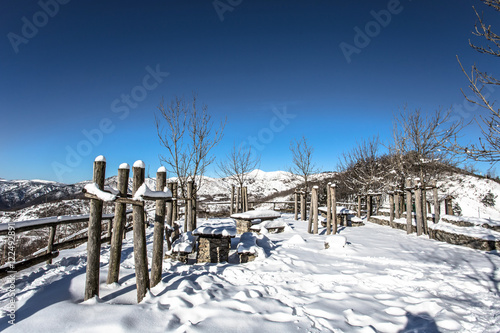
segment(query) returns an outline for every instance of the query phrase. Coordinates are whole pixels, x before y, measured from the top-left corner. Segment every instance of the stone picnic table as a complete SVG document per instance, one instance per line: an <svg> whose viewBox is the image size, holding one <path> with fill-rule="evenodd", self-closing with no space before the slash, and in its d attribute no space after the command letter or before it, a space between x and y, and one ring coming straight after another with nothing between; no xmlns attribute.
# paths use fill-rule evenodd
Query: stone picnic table
<svg viewBox="0 0 500 333"><path fill-rule="evenodd" d="M340 222L339 225L350 226L359 226L363 225L363 224L362 220L354 216L356 212L347 208L342 206L338 206L337 208L336 206L336 215L339 222ZM321 212L324 217L326 217L327 211L327 207L319 207L317 211ZM323 224L322 225L326 227L326 221L321 223Z"/></svg>
<svg viewBox="0 0 500 333"><path fill-rule="evenodd" d="M227 219L217 221L204 223L193 231L192 235L198 237L198 242L197 263L214 263L227 262L229 257L229 253L231 246L231 238L236 237L236 226L233 220L229 221Z"/></svg>
<svg viewBox="0 0 500 333"><path fill-rule="evenodd" d="M268 220L273 220L277 218L281 217L281 213L273 210L252 210L241 213L232 214L230 217L236 220L236 224L237 234L242 234L250 231L253 224Z"/></svg>

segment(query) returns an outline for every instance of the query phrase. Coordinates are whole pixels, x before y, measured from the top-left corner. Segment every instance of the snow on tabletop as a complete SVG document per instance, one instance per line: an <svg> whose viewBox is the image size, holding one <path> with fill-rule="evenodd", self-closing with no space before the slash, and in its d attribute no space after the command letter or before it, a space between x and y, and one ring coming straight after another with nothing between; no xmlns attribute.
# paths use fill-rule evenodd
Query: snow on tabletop
<svg viewBox="0 0 500 333"><path fill-rule="evenodd" d="M234 237L236 234L236 225L234 221L225 219L219 219L221 220L216 220L212 222L206 222L204 223L193 231L193 235L197 236L202 235L222 236L227 237Z"/></svg>
<svg viewBox="0 0 500 333"><path fill-rule="evenodd" d="M150 190L146 184L147 183L143 183L136 192L133 197L133 201L134 200L144 201L143 197L148 197L161 199L162 198L171 198L172 196L171 192L167 187L166 191L154 191Z"/></svg>
<svg viewBox="0 0 500 333"><path fill-rule="evenodd" d="M273 210L253 210L245 212L233 214L232 213L231 218L253 219L272 218L277 218L281 216L281 213Z"/></svg>
<svg viewBox="0 0 500 333"><path fill-rule="evenodd" d="M90 183L92 184L88 184L84 187L87 192L96 196L100 199L107 202L116 200L116 195L115 195L111 193L105 192L99 189L98 185L95 183Z"/></svg>
<svg viewBox="0 0 500 333"><path fill-rule="evenodd" d="M191 253L196 240L196 237L192 235L192 232L188 232L180 235L180 236L172 245L172 251L175 252L186 252Z"/></svg>
<svg viewBox="0 0 500 333"><path fill-rule="evenodd" d="M284 221L280 220L276 221L265 221L258 224L252 225L251 228L253 230L259 230L262 228L268 229L273 228L279 228L284 227L287 225Z"/></svg>
<svg viewBox="0 0 500 333"><path fill-rule="evenodd" d="M345 207L341 206L337 206L336 209L336 214L356 214L356 212L352 210L350 210ZM327 211L327 207L325 206L323 206L318 208L319 211L322 212L326 213Z"/></svg>
<svg viewBox="0 0 500 333"><path fill-rule="evenodd" d="M160 166L157 171L157 172L161 172L166 173L167 172L166 167L162 166Z"/></svg>
<svg viewBox="0 0 500 333"><path fill-rule="evenodd" d="M257 254L257 257L264 257L265 255L263 249L259 246L257 244L257 240L258 236L254 233L250 232L246 232L241 235L240 240L237 246L237 249L238 253L246 253Z"/></svg>
<svg viewBox="0 0 500 333"><path fill-rule="evenodd" d="M141 168L145 169L145 163L141 160L137 160L133 165L134 168Z"/></svg>
<svg viewBox="0 0 500 333"><path fill-rule="evenodd" d="M119 169L128 169L128 170L130 169L130 165L127 163L123 163L119 165Z"/></svg>
<svg viewBox="0 0 500 333"><path fill-rule="evenodd" d="M100 155L96 157L94 161L97 162L106 162L106 160L104 156L102 155Z"/></svg>

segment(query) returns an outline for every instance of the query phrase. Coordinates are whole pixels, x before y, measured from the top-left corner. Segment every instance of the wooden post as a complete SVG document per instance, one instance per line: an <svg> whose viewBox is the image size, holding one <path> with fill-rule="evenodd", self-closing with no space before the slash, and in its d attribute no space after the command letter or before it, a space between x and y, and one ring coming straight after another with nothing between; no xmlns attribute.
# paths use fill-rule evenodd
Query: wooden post
<svg viewBox="0 0 500 333"><path fill-rule="evenodd" d="M191 230L195 230L197 226L197 201L197 187L196 183L193 182L192 199L192 207L191 226Z"/></svg>
<svg viewBox="0 0 500 333"><path fill-rule="evenodd" d="M314 234L318 234L318 186L313 186L312 192L312 196L311 200L312 204L313 227L313 232Z"/></svg>
<svg viewBox="0 0 500 333"><path fill-rule="evenodd" d="M448 195L445 199L445 214L448 215L453 215L452 197Z"/></svg>
<svg viewBox="0 0 500 333"><path fill-rule="evenodd" d="M361 195L358 195L357 197L358 201L357 208L357 217L360 218L361 218Z"/></svg>
<svg viewBox="0 0 500 333"><path fill-rule="evenodd" d="M185 215L184 228L184 232L192 231L192 213L193 201L191 200L193 195L193 181L191 180L187 182L187 186L185 206Z"/></svg>
<svg viewBox="0 0 500 333"><path fill-rule="evenodd" d="M298 220L298 197L297 188L294 193L294 220Z"/></svg>
<svg viewBox="0 0 500 333"><path fill-rule="evenodd" d="M308 233L312 233L313 231L313 203L312 194L311 197L309 209L308 222L308 227L307 229Z"/></svg>
<svg viewBox="0 0 500 333"><path fill-rule="evenodd" d="M121 257L122 242L126 220L126 204L122 203L115 203L115 216L113 220L113 228L110 251L109 267L108 271L107 282L109 284L118 282ZM120 197L126 197L127 195L130 166L126 163L124 163L119 166L118 173L118 181L117 188Z"/></svg>
<svg viewBox="0 0 500 333"><path fill-rule="evenodd" d="M230 214L231 216L234 212L234 201L235 187L236 186L232 185L231 190L231 197L230 210Z"/></svg>
<svg viewBox="0 0 500 333"><path fill-rule="evenodd" d="M163 200L156 200L156 207L154 225L153 248L151 272L150 287L152 288L158 284L161 280L163 256L164 234L164 229L166 210L166 202ZM164 191L166 184L166 171L165 167L161 167L157 170L156 185L156 191Z"/></svg>
<svg viewBox="0 0 500 333"><path fill-rule="evenodd" d="M411 234L412 232L412 200L411 179L407 179L406 182L405 190L406 194L406 211L407 217L406 215L407 227L407 234Z"/></svg>
<svg viewBox="0 0 500 333"><path fill-rule="evenodd" d="M306 221L306 204L305 193L303 189L300 193L300 205L301 213L300 211L301 219L302 221Z"/></svg>
<svg viewBox="0 0 500 333"><path fill-rule="evenodd" d="M422 182L422 203L421 201L422 209L422 222L423 232L424 234L428 234L427 219L427 198L426 183L423 182L423 179Z"/></svg>
<svg viewBox="0 0 500 333"><path fill-rule="evenodd" d="M171 242L172 230L174 226L173 215L173 201L168 201L166 205L166 223L169 227L170 228L165 228L165 239L167 242L167 250L171 251ZM174 184L170 182L167 185L169 190L173 193Z"/></svg>
<svg viewBox="0 0 500 333"><path fill-rule="evenodd" d="M423 231L422 200L422 193L420 180L421 179L417 178L414 180L415 190L415 206L416 216L417 232L417 236L418 236L422 235Z"/></svg>
<svg viewBox="0 0 500 333"><path fill-rule="evenodd" d="M172 222L174 222L178 220L179 218L179 207L178 203L176 199L178 198L178 185L177 180L172 186L173 201L172 202Z"/></svg>
<svg viewBox="0 0 500 333"><path fill-rule="evenodd" d="M327 186L326 190L327 194L327 219L326 234L329 235L331 234L331 229L332 215L332 211L331 188L331 183L328 183Z"/></svg>
<svg viewBox="0 0 500 333"><path fill-rule="evenodd" d="M49 237L48 239L47 254L51 253L53 250L54 239L55 239L57 225L52 225L50 228ZM46 264L52 264L52 258L51 258L47 260Z"/></svg>
<svg viewBox="0 0 500 333"><path fill-rule="evenodd" d="M149 288L149 282L148 267L146 243L144 219L144 206L140 205L133 205L133 224L134 246L134 255L137 291L137 300L139 304L146 294L146 293ZM144 182L145 176L145 163L139 160L134 163L133 168L133 195Z"/></svg>
<svg viewBox="0 0 500 333"><path fill-rule="evenodd" d="M103 205L103 201L98 199L91 199L90 206L90 213L88 227L87 259L85 293L84 300L87 300L99 295L99 278L100 258L101 236L102 211ZM104 190L105 173L106 163L105 157L101 155L96 158L94 162L93 178L93 182L97 185L99 189Z"/></svg>
<svg viewBox="0 0 500 333"><path fill-rule="evenodd" d="M394 228L394 216L395 206L394 208L395 203L394 196L395 196L393 191L392 193L389 193L389 197L390 215L390 226Z"/></svg>
<svg viewBox="0 0 500 333"><path fill-rule="evenodd" d="M434 223L438 223L440 219L440 206L439 202L438 193L437 181L435 180L433 180L432 184L433 188L434 214Z"/></svg>
<svg viewBox="0 0 500 333"><path fill-rule="evenodd" d="M240 213L241 212L240 207L240 202L241 190L241 186L237 188L236 199L236 204L235 202L236 209L236 213Z"/></svg>
<svg viewBox="0 0 500 333"><path fill-rule="evenodd" d="M243 210L244 212L248 211L248 194L247 187L243 187L242 189L243 197L242 195Z"/></svg>
<svg viewBox="0 0 500 333"><path fill-rule="evenodd" d="M332 221L333 219L332 230L333 234L335 234L337 233L338 225L337 220L336 205L336 184L332 184L330 188L331 192L331 197L332 205L331 203L332 209Z"/></svg>
<svg viewBox="0 0 500 333"><path fill-rule="evenodd" d="M372 206L372 197L371 195L367 195L366 198L367 215L367 220L369 220L371 216Z"/></svg>
<svg viewBox="0 0 500 333"><path fill-rule="evenodd" d="M400 193L397 187L394 190L394 214L396 219L398 219L401 217L400 214Z"/></svg>

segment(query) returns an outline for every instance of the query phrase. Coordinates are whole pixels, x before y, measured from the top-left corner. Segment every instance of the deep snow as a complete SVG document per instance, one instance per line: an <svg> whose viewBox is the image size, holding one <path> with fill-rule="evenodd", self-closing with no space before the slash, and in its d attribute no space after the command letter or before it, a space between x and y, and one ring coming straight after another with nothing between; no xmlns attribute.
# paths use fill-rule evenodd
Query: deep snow
<svg viewBox="0 0 500 333"><path fill-rule="evenodd" d="M17 325L9 326L7 317L0 318L0 329L9 332L239 332L463 332L498 332L500 325L500 304L499 300L500 260L498 253L487 253L410 235L402 231L369 223L359 228L340 228L338 233L347 239L346 245L323 249L327 235L311 235L306 233L307 222L293 220L293 215L284 215L283 220L293 228L283 233L266 235L270 240L264 248L267 257L245 264L238 264L234 253L230 258L231 263L187 265L165 259L162 281L140 304L136 304L134 265L131 232L124 241L119 284L107 286L105 282L108 268L109 246L104 246L101 255L100 298L83 302L86 254L85 245L73 250L64 250L51 266L41 265L17 275ZM152 245L152 227L147 232L150 257ZM9 301L3 293L0 299L2 308ZM235 237L232 249L236 251L237 241Z"/></svg>

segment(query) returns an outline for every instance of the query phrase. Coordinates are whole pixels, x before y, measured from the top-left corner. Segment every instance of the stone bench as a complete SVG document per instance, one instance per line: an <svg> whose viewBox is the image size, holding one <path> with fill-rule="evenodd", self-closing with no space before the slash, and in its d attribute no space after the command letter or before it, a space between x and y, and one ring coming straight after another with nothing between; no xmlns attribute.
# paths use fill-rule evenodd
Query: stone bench
<svg viewBox="0 0 500 333"><path fill-rule="evenodd" d="M235 237L236 233L236 227L234 221L218 221L216 222L212 222L206 223L197 228L193 231L193 235L198 237L198 242L197 263L214 263L227 262L229 257L229 253L231 246L231 238Z"/></svg>
<svg viewBox="0 0 500 333"><path fill-rule="evenodd" d="M265 221L251 226L250 229L252 232L263 233L279 233L283 232L286 226L285 222L283 221Z"/></svg>
<svg viewBox="0 0 500 333"><path fill-rule="evenodd" d="M240 263L245 263L250 262L255 260L259 253L260 248L257 244L257 237L255 233L250 232L246 232L241 235L240 240L237 247L237 251L240 259Z"/></svg>
<svg viewBox="0 0 500 333"><path fill-rule="evenodd" d="M184 263L188 263L188 258L189 254L193 253L196 248L197 237L193 235L192 236L192 232L182 233L172 244L172 250L166 255L173 259L180 261Z"/></svg>
<svg viewBox="0 0 500 333"><path fill-rule="evenodd" d="M236 222L237 234L242 234L250 231L253 224L268 220L273 220L277 218L281 217L281 213L271 210L253 210L242 213L238 213L230 215Z"/></svg>

